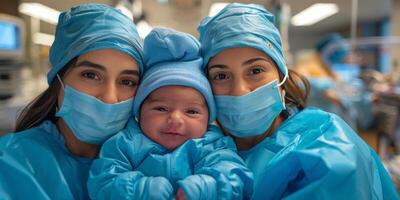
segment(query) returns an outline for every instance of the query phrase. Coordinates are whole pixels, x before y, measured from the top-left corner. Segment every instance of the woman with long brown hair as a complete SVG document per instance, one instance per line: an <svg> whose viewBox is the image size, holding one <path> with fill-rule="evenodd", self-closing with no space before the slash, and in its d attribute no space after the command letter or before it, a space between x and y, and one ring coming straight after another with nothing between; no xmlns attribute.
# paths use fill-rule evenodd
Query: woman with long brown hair
<svg viewBox="0 0 400 200"><path fill-rule="evenodd" d="M52 66L47 75L49 87L25 108L18 119L15 133L8 134L0 138L0 195L6 199L89 199L86 184L92 160L96 158L103 142L110 137L125 127L127 122L132 116L132 104L136 91L142 66L142 45L135 26L132 21L118 10L102 4L85 4L74 7L60 15L56 31L55 40L50 50L50 62Z"/></svg>
<svg viewBox="0 0 400 200"><path fill-rule="evenodd" d="M309 85L306 79L287 68L283 55L280 35L273 22L274 16L259 5L230 4L214 17L206 17L199 26L204 62L215 97L217 109L217 120L224 132L234 138L240 155L254 174L254 192L253 199L398 199L397 195L392 183L375 152L339 117L316 108L306 108L306 101L309 89Z"/></svg>

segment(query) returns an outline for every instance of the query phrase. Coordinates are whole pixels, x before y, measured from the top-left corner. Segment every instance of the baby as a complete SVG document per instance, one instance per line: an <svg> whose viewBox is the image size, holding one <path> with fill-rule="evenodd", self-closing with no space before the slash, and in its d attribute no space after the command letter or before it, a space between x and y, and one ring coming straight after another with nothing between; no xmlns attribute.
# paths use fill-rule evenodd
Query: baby
<svg viewBox="0 0 400 200"><path fill-rule="evenodd" d="M216 112L212 91L205 75L201 68L203 61L200 55L200 46L197 40L191 35L164 28L156 28L144 39L144 50L145 66L143 78L134 101L134 109L135 117L139 120L140 126L132 119L126 129L114 136L104 144L100 153L99 159L93 162L88 183L90 197L94 199L207 199L249 199L253 191L253 179L252 175L236 152L236 148L231 138L224 136L216 126L211 124L215 120Z"/></svg>

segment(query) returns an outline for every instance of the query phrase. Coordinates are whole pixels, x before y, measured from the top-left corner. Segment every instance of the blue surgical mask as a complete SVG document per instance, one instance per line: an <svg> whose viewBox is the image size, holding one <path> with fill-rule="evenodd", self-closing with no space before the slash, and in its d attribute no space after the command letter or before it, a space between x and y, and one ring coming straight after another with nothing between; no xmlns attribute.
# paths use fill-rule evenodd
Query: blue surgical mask
<svg viewBox="0 0 400 200"><path fill-rule="evenodd" d="M64 86L57 74L57 76L64 88L64 95L61 109L56 114L57 117L61 117L71 130L78 140L91 144L101 144L110 137L125 127L129 119L132 115L133 97L125 101L114 104L107 104L94 97L81 92L67 85Z"/></svg>
<svg viewBox="0 0 400 200"><path fill-rule="evenodd" d="M278 115L286 108L279 92L279 87L276 80L275 80L243 96L215 96L217 108L217 118L221 125L231 134L240 138L256 136L260 135L266 132ZM284 90L283 92L283 98L284 96Z"/></svg>

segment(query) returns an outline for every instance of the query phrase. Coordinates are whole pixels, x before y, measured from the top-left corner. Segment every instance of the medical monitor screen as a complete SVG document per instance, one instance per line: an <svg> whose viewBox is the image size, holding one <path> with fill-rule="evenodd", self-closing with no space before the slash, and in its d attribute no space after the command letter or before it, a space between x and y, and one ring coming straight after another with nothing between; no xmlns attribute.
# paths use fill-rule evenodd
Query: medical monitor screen
<svg viewBox="0 0 400 200"><path fill-rule="evenodd" d="M18 26L16 24L5 21L0 21L0 51L14 51L20 49L20 30Z"/></svg>

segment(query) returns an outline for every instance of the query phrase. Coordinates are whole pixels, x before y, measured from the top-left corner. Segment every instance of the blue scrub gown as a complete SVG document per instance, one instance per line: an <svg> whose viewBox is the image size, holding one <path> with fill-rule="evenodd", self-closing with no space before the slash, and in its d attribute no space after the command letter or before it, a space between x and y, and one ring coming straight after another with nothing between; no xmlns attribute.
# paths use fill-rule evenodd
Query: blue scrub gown
<svg viewBox="0 0 400 200"><path fill-rule="evenodd" d="M236 154L236 148L232 139L223 135L216 126L210 125L208 130L202 138L188 140L175 150L171 151L154 142L142 134L137 124L130 121L127 128L104 143L98 160L93 162L88 183L88 187L91 198L96 199L173 199L178 188L182 188L189 199L202 199L206 200L219 199L249 199L253 191L253 175L245 166L244 161Z"/></svg>
<svg viewBox="0 0 400 200"><path fill-rule="evenodd" d="M44 121L41 125L18 133L10 133L0 138L0 199L89 199L86 184L92 159L85 158L74 156L66 149L63 138L54 124L49 121Z"/></svg>
<svg viewBox="0 0 400 200"><path fill-rule="evenodd" d="M343 199L399 199L398 195L388 174L374 151L341 119L336 115L314 108L307 108L287 118L274 133L249 150L240 152L239 153L253 172L255 188L253 198L258 200L291 199L295 200L304 199L330 199L334 200Z"/></svg>

